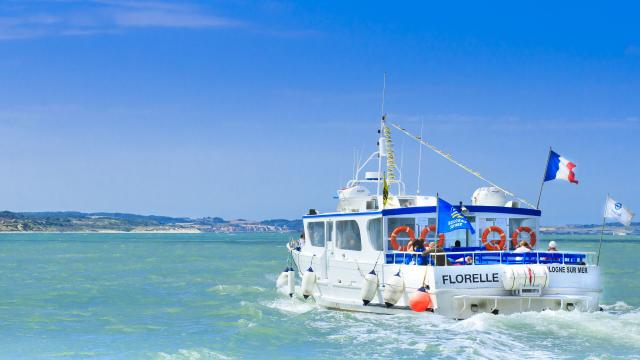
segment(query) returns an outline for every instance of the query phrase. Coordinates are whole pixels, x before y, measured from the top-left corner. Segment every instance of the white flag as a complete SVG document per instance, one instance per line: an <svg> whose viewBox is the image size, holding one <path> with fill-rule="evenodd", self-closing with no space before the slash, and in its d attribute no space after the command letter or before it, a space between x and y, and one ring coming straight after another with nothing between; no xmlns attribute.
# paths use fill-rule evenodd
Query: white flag
<svg viewBox="0 0 640 360"><path fill-rule="evenodd" d="M612 197L607 196L604 213L604 218L615 220L620 222L626 226L629 226L634 215L631 211L622 205L622 203L618 202L611 198Z"/></svg>

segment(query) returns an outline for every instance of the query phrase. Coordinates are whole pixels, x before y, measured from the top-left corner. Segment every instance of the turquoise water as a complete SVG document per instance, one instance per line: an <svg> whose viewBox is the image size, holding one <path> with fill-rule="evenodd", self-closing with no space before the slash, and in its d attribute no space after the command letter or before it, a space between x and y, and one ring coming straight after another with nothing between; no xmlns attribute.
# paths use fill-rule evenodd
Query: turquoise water
<svg viewBox="0 0 640 360"><path fill-rule="evenodd" d="M274 290L275 278L285 265L284 245L289 235L275 234L2 234L0 238L0 358L13 359L65 358L126 359L325 358L503 358L526 357L559 358L639 358L640 350L640 279L639 274L640 238L611 238L605 245L602 258L604 291L602 302L605 312L591 314L559 312L529 313L506 316L480 315L464 321L456 321L432 315L371 315L323 310L308 302L284 298ZM596 237L562 238L558 242L561 249L592 250L597 248Z"/></svg>

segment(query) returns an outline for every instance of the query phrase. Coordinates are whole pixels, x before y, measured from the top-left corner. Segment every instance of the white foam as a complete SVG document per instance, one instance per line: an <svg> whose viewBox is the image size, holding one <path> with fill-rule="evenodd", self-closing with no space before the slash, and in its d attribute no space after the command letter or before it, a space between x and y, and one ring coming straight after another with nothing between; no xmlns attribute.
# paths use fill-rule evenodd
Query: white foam
<svg viewBox="0 0 640 360"><path fill-rule="evenodd" d="M322 332L333 342L347 345L374 347L377 355L394 357L413 352L436 358L440 357L501 359L524 358L566 358L581 351L585 343L604 344L619 348L640 350L640 312L636 311L623 314L615 314L603 312L589 313L558 311L546 311L539 313L525 313L510 315L479 314L463 321L458 321L431 314L407 314L384 316L369 314L338 312L319 313L305 324ZM347 353L347 357L358 356L358 353Z"/></svg>
<svg viewBox="0 0 640 360"><path fill-rule="evenodd" d="M605 311L625 311L638 310L633 307L629 305L622 301L617 301L617 302L611 305L603 304L601 304L602 309Z"/></svg>
<svg viewBox="0 0 640 360"><path fill-rule="evenodd" d="M304 302L300 300L295 297L291 298L279 298L272 301L261 302L261 304L267 307L279 310L286 313L301 314L317 309L317 305L312 302Z"/></svg>
<svg viewBox="0 0 640 360"><path fill-rule="evenodd" d="M227 360L232 358L224 355L217 352L202 348L203 349L180 349L177 353L173 354L169 354L161 352L157 354L156 358L164 360Z"/></svg>
<svg viewBox="0 0 640 360"><path fill-rule="evenodd" d="M208 293L209 292L220 295L241 294L252 294L261 293L267 290L261 287L255 286L230 285L224 284L220 284L207 289Z"/></svg>

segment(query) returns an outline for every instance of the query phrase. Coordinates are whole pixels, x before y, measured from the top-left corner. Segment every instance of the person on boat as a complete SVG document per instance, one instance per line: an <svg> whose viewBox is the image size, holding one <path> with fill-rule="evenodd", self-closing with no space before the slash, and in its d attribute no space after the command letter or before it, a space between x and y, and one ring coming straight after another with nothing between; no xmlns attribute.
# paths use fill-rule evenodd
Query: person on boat
<svg viewBox="0 0 640 360"><path fill-rule="evenodd" d="M300 236L298 241L299 247L304 247L305 241L305 235L303 231Z"/></svg>
<svg viewBox="0 0 640 360"><path fill-rule="evenodd" d="M532 250L527 241L523 240L522 240L519 245L520 246L513 251L516 253L520 253L529 252Z"/></svg>
<svg viewBox="0 0 640 360"><path fill-rule="evenodd" d="M425 241L419 238L417 239L412 240L414 241L410 241L407 247L407 251L412 252L421 252L425 250Z"/></svg>
<svg viewBox="0 0 640 360"><path fill-rule="evenodd" d="M557 252L557 246L555 241L550 241L548 247L548 252Z"/></svg>
<svg viewBox="0 0 640 360"><path fill-rule="evenodd" d="M461 257L455 260L452 265L472 265L473 263L473 257L471 256L467 256L465 257Z"/></svg>
<svg viewBox="0 0 640 360"><path fill-rule="evenodd" d="M460 248L461 246L461 244L460 240L456 240L453 247L456 248Z"/></svg>
<svg viewBox="0 0 640 360"><path fill-rule="evenodd" d="M438 253L437 255L432 257L435 259L435 265L438 266L450 265L451 263L447 258L445 253L444 252L443 248L439 247L437 247L436 243L432 242L430 242L426 248L422 253L423 256L430 256L430 254L433 254Z"/></svg>

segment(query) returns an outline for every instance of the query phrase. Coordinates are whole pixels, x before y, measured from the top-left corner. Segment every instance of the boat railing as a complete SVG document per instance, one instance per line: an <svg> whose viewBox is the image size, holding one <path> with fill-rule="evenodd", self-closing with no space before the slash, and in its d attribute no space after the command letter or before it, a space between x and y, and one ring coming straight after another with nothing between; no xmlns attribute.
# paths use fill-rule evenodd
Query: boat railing
<svg viewBox="0 0 640 360"><path fill-rule="evenodd" d="M409 252L393 251L385 254L385 259L387 264L399 264L425 266L425 265L448 266L483 265L543 264L582 265L595 264L595 252L557 252L535 251L522 253L518 253L511 251L471 251L430 253L425 255L417 252Z"/></svg>

